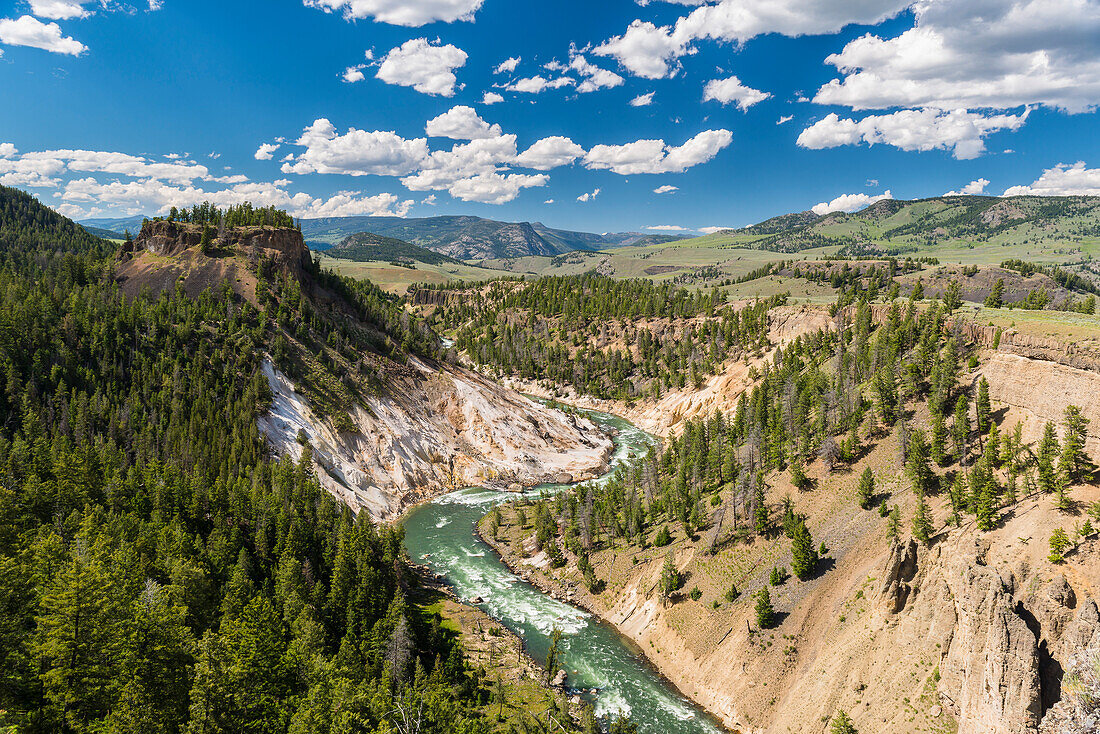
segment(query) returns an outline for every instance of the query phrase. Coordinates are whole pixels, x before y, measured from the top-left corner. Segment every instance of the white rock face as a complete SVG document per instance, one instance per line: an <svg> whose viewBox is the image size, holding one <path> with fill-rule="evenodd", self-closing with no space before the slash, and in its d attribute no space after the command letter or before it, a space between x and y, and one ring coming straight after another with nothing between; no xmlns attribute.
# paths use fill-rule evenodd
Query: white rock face
<svg viewBox="0 0 1100 734"><path fill-rule="evenodd" d="M341 433L315 415L305 398L294 391L292 382L266 359L263 368L273 394L270 412L259 419L259 425L278 453L299 460L303 447L296 439L303 430L313 448L317 474L324 487L355 510L366 509L375 520L393 519L408 505L450 489L482 484L506 487L513 482L529 486L564 472L579 480L604 472L614 444L591 421L547 408L472 371L447 365L435 368L413 358L414 376L396 378L382 395L369 397L366 407L356 406L349 412L358 432Z"/></svg>

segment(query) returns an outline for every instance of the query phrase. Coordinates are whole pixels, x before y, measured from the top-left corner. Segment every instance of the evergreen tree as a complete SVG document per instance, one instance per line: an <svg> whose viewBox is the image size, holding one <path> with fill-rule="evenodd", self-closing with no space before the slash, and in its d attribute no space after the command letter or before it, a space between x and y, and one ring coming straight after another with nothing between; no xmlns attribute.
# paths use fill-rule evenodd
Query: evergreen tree
<svg viewBox="0 0 1100 734"><path fill-rule="evenodd" d="M757 594L757 598L755 606L755 613L757 626L762 629L771 629L775 624L775 612L771 602L770 593L766 585Z"/></svg>
<svg viewBox="0 0 1100 734"><path fill-rule="evenodd" d="M1057 528L1053 532L1049 540L1050 551L1048 557L1051 562L1057 564L1061 564L1064 560L1064 554L1066 549L1070 547L1070 541L1068 536L1062 528Z"/></svg>
<svg viewBox="0 0 1100 734"><path fill-rule="evenodd" d="M977 398L975 403L976 409L976 420L977 428L980 433L985 434L989 432L991 425L991 409L989 393L989 385L984 375L979 382Z"/></svg>
<svg viewBox="0 0 1100 734"><path fill-rule="evenodd" d="M889 511L887 526L887 536L891 543L896 545L900 540L900 512L896 504Z"/></svg>
<svg viewBox="0 0 1100 734"><path fill-rule="evenodd" d="M813 577L818 563L818 555L810 532L806 526L804 521L800 520L795 527L792 539L792 571L799 580L805 581Z"/></svg>
<svg viewBox="0 0 1100 734"><path fill-rule="evenodd" d="M859 506L865 510L871 508L874 495L874 475L870 467L866 467L861 475L858 487L858 498Z"/></svg>
<svg viewBox="0 0 1100 734"><path fill-rule="evenodd" d="M833 717L830 727L830 734L858 734L858 731L848 715L845 711L841 710Z"/></svg>
<svg viewBox="0 0 1100 734"><path fill-rule="evenodd" d="M765 498L763 475L762 472L757 475L755 483L754 502L755 506L754 521L754 527L757 533L765 536L769 534L772 528L770 513Z"/></svg>
<svg viewBox="0 0 1100 734"><path fill-rule="evenodd" d="M673 555L671 550L667 553L662 570L659 585L661 592L662 598L666 603L671 600L675 593L680 587L682 583L680 574L674 562Z"/></svg>
<svg viewBox="0 0 1100 734"><path fill-rule="evenodd" d="M1003 297L1005 285L1003 278L998 278L995 282L991 290L984 302L985 307L1000 308L1003 304Z"/></svg>
<svg viewBox="0 0 1100 734"><path fill-rule="evenodd" d="M960 395L957 399L955 404L952 434L956 454L961 464L965 464L968 452L969 438L971 429L970 425L968 403L965 395Z"/></svg>
<svg viewBox="0 0 1100 734"><path fill-rule="evenodd" d="M918 489L916 493L917 500L912 521L912 529L913 537L919 541L926 544L930 541L933 528L931 513L922 490Z"/></svg>
<svg viewBox="0 0 1100 734"><path fill-rule="evenodd" d="M1075 405L1068 405L1065 410L1063 425L1064 429L1061 456L1060 468L1063 474L1071 484L1080 481L1082 470L1086 461L1084 446L1089 420L1083 416L1079 407Z"/></svg>
<svg viewBox="0 0 1100 734"><path fill-rule="evenodd" d="M1045 425L1044 432L1036 453L1036 460L1039 488L1045 493L1051 493L1056 489L1057 479L1055 468L1055 459L1059 451L1059 446L1055 427L1053 423L1048 421Z"/></svg>

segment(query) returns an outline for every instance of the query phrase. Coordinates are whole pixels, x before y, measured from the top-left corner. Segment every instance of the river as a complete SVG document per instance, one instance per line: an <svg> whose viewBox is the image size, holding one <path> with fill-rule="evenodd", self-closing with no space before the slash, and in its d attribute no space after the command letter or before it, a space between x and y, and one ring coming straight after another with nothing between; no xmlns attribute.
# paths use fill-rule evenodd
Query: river
<svg viewBox="0 0 1100 734"><path fill-rule="evenodd" d="M470 603L479 596L482 601L476 605L521 637L534 660L544 661L549 647L549 636L555 627L563 630L563 656L561 666L568 673L568 684L594 703L598 716L629 715L643 734L716 734L721 731L709 715L677 692L611 627L586 612L556 600L515 576L474 532L477 521L494 506L516 498L515 494L472 488L449 493L412 510L404 520L406 547L411 558L445 577L460 599ZM619 417L593 411L582 411L595 422L617 429L611 471L632 457L643 454L656 444L652 437ZM526 492L528 496L549 495L568 489L568 485L542 485Z"/></svg>

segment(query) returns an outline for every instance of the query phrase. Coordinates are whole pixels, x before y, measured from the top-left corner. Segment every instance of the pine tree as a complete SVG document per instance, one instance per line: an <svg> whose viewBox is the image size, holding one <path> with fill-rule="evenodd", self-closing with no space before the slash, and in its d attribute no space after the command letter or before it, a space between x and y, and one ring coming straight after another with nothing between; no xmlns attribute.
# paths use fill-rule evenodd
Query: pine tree
<svg viewBox="0 0 1100 734"><path fill-rule="evenodd" d="M755 612L757 625L762 629L771 629L775 624L775 612L771 600L769 591L766 585L757 594L757 599L755 607Z"/></svg>
<svg viewBox="0 0 1100 734"><path fill-rule="evenodd" d="M804 521L800 520L795 527L792 539L792 570L797 578L802 581L812 578L816 570L818 559L817 551L814 546L811 534Z"/></svg>
<svg viewBox="0 0 1100 734"><path fill-rule="evenodd" d="M968 451L969 436L971 430L970 425L968 403L965 395L960 395L956 401L954 411L954 420L952 428L952 436L955 447L955 451L960 463L965 465Z"/></svg>
<svg viewBox="0 0 1100 734"><path fill-rule="evenodd" d="M932 484L934 475L929 464L928 449L923 431L915 430L909 444L907 464L907 471L911 478L915 490L922 494L932 489Z"/></svg>
<svg viewBox="0 0 1100 734"><path fill-rule="evenodd" d="M930 450L930 454L933 461L942 466L946 463L946 441L947 431L943 413L937 410L932 416Z"/></svg>
<svg viewBox="0 0 1100 734"><path fill-rule="evenodd" d="M801 489L807 484L807 477L805 473L803 460L800 453L796 452L790 466L790 476L792 483L796 488Z"/></svg>
<svg viewBox="0 0 1100 734"><path fill-rule="evenodd" d="M1055 468L1055 458L1058 454L1059 448L1056 431L1054 424L1048 421L1045 425L1043 436L1039 444L1036 455L1039 488L1045 493L1052 493L1056 488L1057 478Z"/></svg>
<svg viewBox="0 0 1100 734"><path fill-rule="evenodd" d="M1050 552L1048 557L1051 562L1057 564L1061 564L1064 560L1064 554L1066 549L1071 545L1067 533L1061 528L1057 528L1052 534L1049 541Z"/></svg>
<svg viewBox="0 0 1100 734"><path fill-rule="evenodd" d="M931 517L931 513L922 490L917 489L917 501L912 522L912 529L913 537L919 541L926 544L929 542L933 529Z"/></svg>
<svg viewBox="0 0 1100 734"><path fill-rule="evenodd" d="M991 409L989 393L989 385L984 375L979 382L978 392L976 402L976 418L977 428L980 433L984 434L988 433L991 425Z"/></svg>
<svg viewBox="0 0 1100 734"><path fill-rule="evenodd" d="M1078 482L1086 459L1084 450L1084 446L1089 420L1083 416L1079 407L1075 405L1070 405L1065 408L1063 425L1064 429L1062 446L1060 467L1063 474L1070 483Z"/></svg>
<svg viewBox="0 0 1100 734"><path fill-rule="evenodd" d="M680 587L682 582L680 574L674 562L672 551L670 550L667 554L663 566L659 584L661 592L662 598L665 602L669 601Z"/></svg>
<svg viewBox="0 0 1100 734"><path fill-rule="evenodd" d="M960 294L960 285L956 279L952 279L944 291L943 300L943 305L946 312L949 316L955 310L961 307L962 301Z"/></svg>
<svg viewBox="0 0 1100 734"><path fill-rule="evenodd" d="M871 508L874 495L874 475L871 467L866 467L861 475L858 490L858 496L859 506L865 510Z"/></svg>
<svg viewBox="0 0 1100 734"><path fill-rule="evenodd" d="M974 506L974 511L977 527L981 530L986 532L994 529L997 504L997 484L994 476L990 476L983 483Z"/></svg>
<svg viewBox="0 0 1100 734"><path fill-rule="evenodd" d="M896 545L900 540L900 512L896 504L891 509L889 513L887 525L887 536L891 543Z"/></svg>
<svg viewBox="0 0 1100 734"><path fill-rule="evenodd" d="M1003 304L1003 296L1005 285L1003 278L998 278L984 302L985 307L1000 308Z"/></svg>
<svg viewBox="0 0 1100 734"><path fill-rule="evenodd" d="M845 711L841 710L833 717L830 727L830 734L858 734L858 731L848 715Z"/></svg>

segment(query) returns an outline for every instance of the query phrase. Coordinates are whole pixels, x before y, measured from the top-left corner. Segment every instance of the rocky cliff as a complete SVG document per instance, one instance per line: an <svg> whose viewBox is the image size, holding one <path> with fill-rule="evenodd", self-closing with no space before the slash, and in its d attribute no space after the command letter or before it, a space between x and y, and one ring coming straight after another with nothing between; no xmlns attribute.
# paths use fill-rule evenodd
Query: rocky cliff
<svg viewBox="0 0 1100 734"><path fill-rule="evenodd" d="M228 283L238 294L255 303L255 274L263 262L298 279L308 269L311 255L300 233L296 229L258 226L215 229L206 253L200 248L204 230L200 225L178 222L146 220L138 236L120 249L116 262L116 277L125 292L134 296L146 287L155 293L180 285L188 294L195 296L206 288Z"/></svg>
<svg viewBox="0 0 1100 734"><path fill-rule="evenodd" d="M414 358L411 370L390 377L382 392L349 412L355 430L342 432L317 417L307 401L295 391L290 381L269 362L263 366L274 396L270 412L260 418L260 427L278 452L299 459L306 441L310 444L321 481L328 490L356 510L364 509L378 520L394 519L405 507L446 490L475 485L514 489L556 479L584 480L605 472L614 443L589 420L545 407L472 371L447 365L431 366Z"/></svg>

